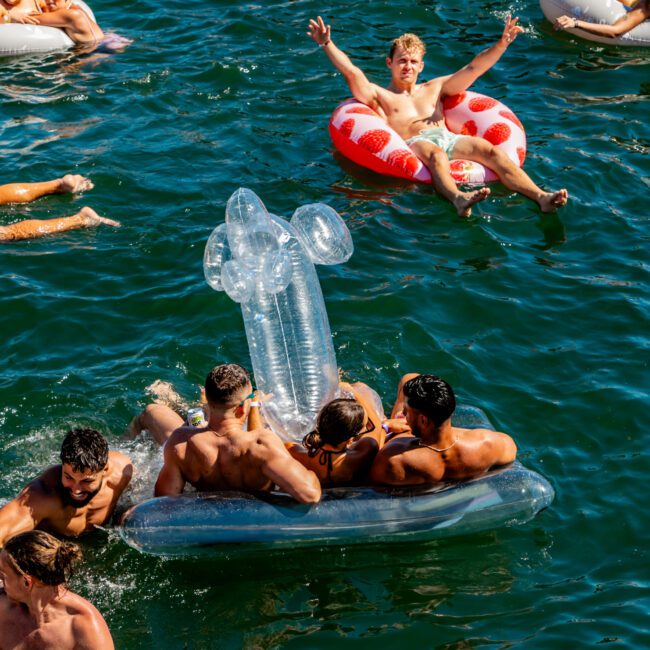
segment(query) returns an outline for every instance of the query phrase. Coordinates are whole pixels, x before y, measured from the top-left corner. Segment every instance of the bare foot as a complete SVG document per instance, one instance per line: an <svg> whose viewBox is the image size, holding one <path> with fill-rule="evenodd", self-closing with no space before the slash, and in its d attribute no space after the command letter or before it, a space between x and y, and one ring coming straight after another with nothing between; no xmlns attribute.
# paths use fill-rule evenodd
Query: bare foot
<svg viewBox="0 0 650 650"><path fill-rule="evenodd" d="M483 187L478 190L459 194L453 201L453 203L457 210L459 216L464 217L469 217L471 214L471 207L475 204L485 199L490 195L491 191L488 187Z"/></svg>
<svg viewBox="0 0 650 650"><path fill-rule="evenodd" d="M162 404L167 406L178 413L185 412L188 406L184 399L178 394L170 383L165 381L156 380L144 390L152 395L154 403Z"/></svg>
<svg viewBox="0 0 650 650"><path fill-rule="evenodd" d="M83 191L92 189L94 185L91 180L80 175L66 174L60 181L60 191L63 193L79 193Z"/></svg>
<svg viewBox="0 0 650 650"><path fill-rule="evenodd" d="M553 212L558 208L566 205L568 198L568 193L566 189L561 189L561 190L554 192L543 193L537 201L542 211L546 213Z"/></svg>
<svg viewBox="0 0 650 650"><path fill-rule="evenodd" d="M79 214L84 217L87 227L103 224L115 227L120 227L121 223L117 221L102 217L97 214L92 208L85 206L80 210Z"/></svg>
<svg viewBox="0 0 650 650"><path fill-rule="evenodd" d="M141 414L134 417L126 429L124 433L125 438L130 439L134 439L140 434L143 429L143 427L140 421Z"/></svg>

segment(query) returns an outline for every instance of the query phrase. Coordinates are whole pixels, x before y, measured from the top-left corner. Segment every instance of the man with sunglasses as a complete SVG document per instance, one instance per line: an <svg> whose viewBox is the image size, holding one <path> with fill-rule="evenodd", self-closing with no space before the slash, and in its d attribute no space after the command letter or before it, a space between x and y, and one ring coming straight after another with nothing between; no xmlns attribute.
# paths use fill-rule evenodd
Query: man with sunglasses
<svg viewBox="0 0 650 650"><path fill-rule="evenodd" d="M280 438L269 430L263 428L258 410L259 405L252 402L254 394L249 376L245 369L235 364L227 364L214 367L205 381L206 415L207 427L184 426L182 419L168 407L157 403L148 407L139 418L140 427L148 429L158 439L176 423L164 446L164 463L155 486L155 496L172 496L181 494L187 482L200 491L236 490L249 492L268 491L277 486L302 503L316 503L320 500L321 488L317 476L291 457ZM244 430L244 423L248 420L248 430Z"/></svg>

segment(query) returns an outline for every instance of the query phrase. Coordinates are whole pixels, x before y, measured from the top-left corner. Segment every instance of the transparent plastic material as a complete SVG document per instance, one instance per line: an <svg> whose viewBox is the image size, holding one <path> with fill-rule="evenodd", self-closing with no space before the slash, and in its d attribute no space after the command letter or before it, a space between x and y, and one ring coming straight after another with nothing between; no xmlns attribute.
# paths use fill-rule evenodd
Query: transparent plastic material
<svg viewBox="0 0 650 650"><path fill-rule="evenodd" d="M516 462L512 466L492 471L476 479L419 488L335 488L324 490L321 502L313 507L299 504L286 494L275 493L256 496L240 493L200 493L152 499L137 505L126 513L120 531L125 542L140 552L163 555L195 555L213 552L233 544L254 544L256 548L291 548L310 545L366 543L425 540L477 532L498 527L525 523L553 501L554 491L546 479ZM456 421L459 426L489 426L484 415L478 408L462 407Z"/></svg>
<svg viewBox="0 0 650 650"><path fill-rule="evenodd" d="M298 441L312 429L320 409L335 396L338 382L337 365L325 306L314 264L334 264L346 261L353 252L352 239L345 223L333 209L323 203L300 207L289 222L268 213L262 201L251 190L240 188L229 199L226 210L226 223L218 226L208 239L204 256L204 274L209 285L216 290L224 290L230 298L240 303L257 387L267 398L262 403L262 414L269 426L285 440Z"/></svg>

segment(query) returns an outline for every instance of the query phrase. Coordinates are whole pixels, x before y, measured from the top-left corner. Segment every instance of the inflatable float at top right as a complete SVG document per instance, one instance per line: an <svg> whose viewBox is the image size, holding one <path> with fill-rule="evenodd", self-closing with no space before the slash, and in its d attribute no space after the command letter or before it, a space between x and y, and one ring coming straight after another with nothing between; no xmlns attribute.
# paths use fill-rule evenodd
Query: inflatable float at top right
<svg viewBox="0 0 650 650"><path fill-rule="evenodd" d="M540 0L540 6L546 18L553 23L562 15L567 15L577 20L588 23L612 25L635 7L629 7L617 0ZM567 32L588 40L608 44L638 47L650 47L650 20L646 20L629 31L619 36L613 37L593 33L581 28L568 28Z"/></svg>

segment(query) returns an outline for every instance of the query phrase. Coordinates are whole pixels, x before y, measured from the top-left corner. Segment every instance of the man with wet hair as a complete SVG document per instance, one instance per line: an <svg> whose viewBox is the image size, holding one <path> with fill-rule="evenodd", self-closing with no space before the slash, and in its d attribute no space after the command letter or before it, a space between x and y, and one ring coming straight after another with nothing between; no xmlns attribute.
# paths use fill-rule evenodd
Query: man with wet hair
<svg viewBox="0 0 650 650"><path fill-rule="evenodd" d="M114 646L110 632L100 612L88 601L68 589L67 582L75 564L81 557L81 551L75 543L57 540L54 536L42 531L29 531L13 537L7 541L0 555L0 649L55 648L59 650L113 650Z"/></svg>
<svg viewBox="0 0 650 650"><path fill-rule="evenodd" d="M504 433L482 428L469 429L452 426L451 417L457 405L452 387L445 381L433 375L408 374L403 377L398 388L398 397L390 417L396 418L401 412L412 432L394 435L379 452L371 469L372 483L386 485L411 485L435 483L443 480L472 478L483 473L492 467L512 463L516 459L517 448L511 437Z"/></svg>
<svg viewBox="0 0 650 650"><path fill-rule="evenodd" d="M391 72L391 83L385 88L370 82L363 71L352 63L348 56L333 43L330 26L319 16L309 21L308 35L318 44L334 66L344 77L355 99L371 107L403 138L417 157L424 163L431 173L433 186L440 195L452 203L460 216L469 217L474 204L487 198L491 191L486 187L471 191L460 191L451 174L449 160L465 159L480 163L494 171L505 186L535 201L543 212L551 212L566 204L568 196L566 189L549 192L542 189L502 151L483 138L451 133L446 127L443 112L443 99L465 92L482 75L495 65L509 46L523 30L517 23L519 19L507 17L501 38L493 45L477 55L471 62L453 74L438 77L418 85L418 77L424 67L424 43L414 34L406 34L394 41L386 63Z"/></svg>
<svg viewBox="0 0 650 650"><path fill-rule="evenodd" d="M64 536L73 537L91 531L96 526L105 524L112 516L119 498L131 479L133 467L129 458L120 452L108 450L107 442L99 432L86 428L78 428L68 432L62 444L60 457L61 464L49 468L26 486L16 498L0 509L0 548L11 537L25 531L40 529Z"/></svg>
<svg viewBox="0 0 650 650"><path fill-rule="evenodd" d="M207 426L199 427L185 425L183 419L165 404L150 404L132 425L133 433L146 428L156 439L164 443L164 463L155 486L155 496L174 496L182 493L187 482L200 491L236 490L250 492L268 491L277 486L302 503L315 503L320 500L321 486L315 474L293 459L278 436L262 426L258 402L252 401L255 396L247 370L236 364L217 365L208 375L205 384L206 411ZM243 429L248 421L248 430Z"/></svg>

